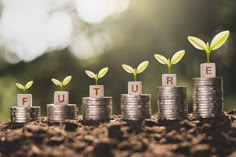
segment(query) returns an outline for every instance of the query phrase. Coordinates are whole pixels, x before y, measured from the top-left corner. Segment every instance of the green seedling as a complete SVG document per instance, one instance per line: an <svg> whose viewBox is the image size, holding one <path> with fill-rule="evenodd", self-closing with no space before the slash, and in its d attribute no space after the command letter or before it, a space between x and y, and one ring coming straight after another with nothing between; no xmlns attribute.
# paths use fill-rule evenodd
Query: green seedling
<svg viewBox="0 0 236 157"><path fill-rule="evenodd" d="M162 64L166 64L167 66L168 71L169 75L171 72L172 65L177 64L183 57L185 53L185 50L181 50L177 52L172 56L172 57L171 59L167 59L167 58L159 54L155 54L154 56L158 62L160 62Z"/></svg>
<svg viewBox="0 0 236 157"><path fill-rule="evenodd" d="M103 77L105 76L109 69L107 68L109 67L106 67L102 69L96 74L94 72L87 70L85 72L89 77L95 79L95 82L97 86L98 84L98 80Z"/></svg>
<svg viewBox="0 0 236 157"><path fill-rule="evenodd" d="M23 90L23 93L27 92L25 91L27 90L33 85L33 81L28 81L30 82L27 82L25 86L19 83L16 83L16 85L19 89Z"/></svg>
<svg viewBox="0 0 236 157"><path fill-rule="evenodd" d="M226 41L228 38L230 34L231 33L227 30L228 31L223 31L219 33L215 36L211 42L210 46L208 42L206 43L202 40L196 37L192 36L188 36L188 41L196 48L200 50L205 50L206 54L207 63L210 63L210 59L211 53L212 51L217 49L221 47Z"/></svg>
<svg viewBox="0 0 236 157"><path fill-rule="evenodd" d="M71 81L72 77L73 76L69 76L65 77L63 81L60 81L54 78L51 79L51 80L55 85L60 87L60 90L62 90L64 86L65 86Z"/></svg>
<svg viewBox="0 0 236 157"><path fill-rule="evenodd" d="M127 72L133 74L134 80L135 82L137 78L137 75L141 73L146 69L149 64L149 61L145 61L141 63L140 63L137 68L132 68L131 66L124 64L122 64L123 69Z"/></svg>

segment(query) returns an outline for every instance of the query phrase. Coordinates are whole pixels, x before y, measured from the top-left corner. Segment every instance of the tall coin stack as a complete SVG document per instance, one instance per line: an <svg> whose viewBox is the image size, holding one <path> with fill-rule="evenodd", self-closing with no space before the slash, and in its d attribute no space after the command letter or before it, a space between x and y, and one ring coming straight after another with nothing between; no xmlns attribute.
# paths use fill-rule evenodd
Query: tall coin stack
<svg viewBox="0 0 236 157"><path fill-rule="evenodd" d="M86 97L82 98L82 105L83 117L83 121L91 121L104 122L108 122L110 121L110 117L112 112L112 98L113 97L92 98L94 97Z"/></svg>
<svg viewBox="0 0 236 157"><path fill-rule="evenodd" d="M34 121L38 121L40 120L41 112L40 106L32 106L32 95L30 94L18 94L17 97L17 106L15 106L11 107L11 122L14 123L26 123Z"/></svg>
<svg viewBox="0 0 236 157"><path fill-rule="evenodd" d="M183 119L186 118L188 112L187 97L187 88L185 87L159 87L157 93L158 91L158 105L159 117L160 119L173 120Z"/></svg>
<svg viewBox="0 0 236 157"><path fill-rule="evenodd" d="M160 120L179 120L184 119L186 118L188 113L187 94L187 88L185 87L177 87L176 84L176 75L174 74L163 74L162 77L162 87L157 88L157 95L158 99L157 103L158 107L159 117Z"/></svg>
<svg viewBox="0 0 236 157"><path fill-rule="evenodd" d="M69 104L69 93L65 91L56 91L54 94L54 104L47 104L47 109L48 123L60 123L64 121L65 120L76 120L78 116L77 117L78 109L76 105L77 104Z"/></svg>
<svg viewBox="0 0 236 157"><path fill-rule="evenodd" d="M15 107L11 107L11 122L16 123L25 123L33 121L38 121L41 115L40 106L25 107L21 107L13 106Z"/></svg>
<svg viewBox="0 0 236 157"><path fill-rule="evenodd" d="M137 95L125 94L121 94L121 109L122 119L126 121L141 121L145 119L147 119L151 117L151 95L149 94L141 94Z"/></svg>
<svg viewBox="0 0 236 157"><path fill-rule="evenodd" d="M104 86L102 85L91 85L89 91L90 89L90 97L83 97L82 100L82 122L86 123L95 122L109 122L111 117L112 111L112 97L105 97L104 94Z"/></svg>
<svg viewBox="0 0 236 157"><path fill-rule="evenodd" d="M223 115L223 99L224 101L223 94L223 78L219 77L215 77L215 64L213 63L204 63L202 64L201 65L201 77L199 78L193 78L193 111L195 116L199 118L203 118L220 117Z"/></svg>
<svg viewBox="0 0 236 157"><path fill-rule="evenodd" d="M142 82L138 81L131 81L129 82L128 83L128 94L121 94L121 114L122 120L126 121L135 122L140 122L151 117L151 95L149 94L142 94Z"/></svg>

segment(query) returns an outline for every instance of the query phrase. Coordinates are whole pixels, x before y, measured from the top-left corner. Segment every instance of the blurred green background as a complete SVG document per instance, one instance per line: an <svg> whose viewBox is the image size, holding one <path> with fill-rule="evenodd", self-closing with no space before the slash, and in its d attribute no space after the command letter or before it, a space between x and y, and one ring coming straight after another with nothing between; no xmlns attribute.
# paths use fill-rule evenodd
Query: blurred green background
<svg viewBox="0 0 236 157"><path fill-rule="evenodd" d="M143 81L143 93L152 94L152 112L157 113L156 96L156 87L161 86L161 75L167 72L166 67L158 63L153 56L156 52L169 57L179 50L186 49L186 54L182 61L173 67L173 73L177 74L178 86L188 86L188 95L189 105L192 106L191 90L192 78L199 77L200 70L199 69L201 63L205 62L205 55L203 51L196 50L187 40L187 36L192 35L199 37L206 41L210 41L219 32L225 30L230 30L231 34L226 44L212 54L212 61L216 63L217 67L217 75L224 78L224 86L225 110L235 108L236 94L236 80L234 59L236 59L235 47L236 39L235 29L236 27L236 0L230 0L225 1L221 0L208 1L202 0L195 1L183 0L168 1L164 0L125 0L122 2L115 0L99 0L95 2L90 0L86 1L78 0L76 9L70 2L63 2L55 11L61 10L66 12L70 16L71 22L70 38L61 45L57 42L57 46L40 51L31 58L26 57L31 54L31 49L26 49L27 45L37 48L37 43L41 43L42 39L36 40L36 36L29 37L30 41L37 41L31 45L26 42L16 42L10 45L9 43L14 41L14 36L7 36L13 32L2 28L2 24L14 25L14 23L6 23L8 17L14 19L14 14L11 16L7 16L12 5L15 7L22 7L19 0L17 5L1 2L0 45L1 46L0 67L0 121L4 121L9 119L10 107L16 105L16 94L21 92L15 86L15 82L25 83L30 80L34 80L34 85L29 91L33 96L33 105L40 105L42 110L42 114L46 116L46 104L53 103L53 94L58 88L51 82L51 78L57 78L61 80L66 76L71 75L73 76L72 82L65 89L70 92L70 103L76 103L81 109L81 98L89 95L89 85L94 84L94 80L88 78L84 71L87 70L98 71L107 65L110 69L108 73L99 83L105 85L105 96L113 96L113 114L120 114L120 94L127 93L127 85L128 81L132 80L132 75L128 74L121 68L121 64L128 64L135 67L141 62L148 59L151 63L145 72L138 76L138 80ZM27 28L23 32L19 24L16 24L16 30L27 36ZM116 11L109 11L105 12L104 8L111 8L117 6ZM18 19L17 23L24 23L30 25L25 19ZM112 2L112 6L108 6L107 2ZM20 41L25 40L20 38L15 38ZM12 11L17 14L17 9ZM19 47L26 46L21 50ZM17 48L10 48L17 45ZM59 22L58 28L61 26ZM61 2L51 1L57 3Z"/></svg>

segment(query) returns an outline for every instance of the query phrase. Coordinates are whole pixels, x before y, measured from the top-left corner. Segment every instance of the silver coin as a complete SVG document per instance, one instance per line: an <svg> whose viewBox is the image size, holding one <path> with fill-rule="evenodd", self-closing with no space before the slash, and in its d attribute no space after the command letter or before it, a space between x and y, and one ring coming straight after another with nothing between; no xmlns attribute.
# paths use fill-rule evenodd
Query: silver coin
<svg viewBox="0 0 236 157"><path fill-rule="evenodd" d="M83 112L90 113L110 113L112 111L110 110L82 110Z"/></svg>
<svg viewBox="0 0 236 157"><path fill-rule="evenodd" d="M184 102L159 102L161 101L157 102L159 105L164 106L186 106L187 102L188 101Z"/></svg>
<svg viewBox="0 0 236 157"><path fill-rule="evenodd" d="M185 110L183 109L159 109L160 112L179 112L177 113L181 112L185 112Z"/></svg>
<svg viewBox="0 0 236 157"><path fill-rule="evenodd" d="M158 111L163 111L164 110L169 111L170 110L174 110L178 111L178 110L187 112L188 110L187 106L186 108L158 108Z"/></svg>
<svg viewBox="0 0 236 157"><path fill-rule="evenodd" d="M105 108L84 108L83 106L82 110L86 110L91 111L89 110L94 111L101 111L112 110L112 108L111 107L107 108L109 107Z"/></svg>
<svg viewBox="0 0 236 157"><path fill-rule="evenodd" d="M50 107L46 108L49 110L60 111L72 111L78 109L76 108L65 108L67 107L63 108L59 108L55 107L55 108Z"/></svg>
<svg viewBox="0 0 236 157"><path fill-rule="evenodd" d="M67 117L61 116L51 116L47 118L50 119L55 119L53 120L58 119L76 119L78 117L76 116L65 116Z"/></svg>
<svg viewBox="0 0 236 157"><path fill-rule="evenodd" d="M86 115L95 115L99 116L106 115L104 116L109 115L110 115L110 112L83 112L85 116Z"/></svg>
<svg viewBox="0 0 236 157"><path fill-rule="evenodd" d="M205 78L199 77L201 78L193 78L193 81L223 81L223 78L221 77L213 77Z"/></svg>
<svg viewBox="0 0 236 157"><path fill-rule="evenodd" d="M151 106L152 105L139 105L141 104L129 105L123 104L122 103L121 108L147 108Z"/></svg>
<svg viewBox="0 0 236 157"><path fill-rule="evenodd" d="M87 108L103 108L110 107L113 105L111 104L107 104L103 105L99 104L96 105L92 104L82 104L82 107Z"/></svg>
<svg viewBox="0 0 236 157"><path fill-rule="evenodd" d="M97 98L87 97L83 97L82 100L82 104L86 103L84 104L91 103L112 103L112 97L107 97Z"/></svg>
<svg viewBox="0 0 236 157"><path fill-rule="evenodd" d="M11 117L12 120L31 120L33 118L29 117L31 118L23 117Z"/></svg>
<svg viewBox="0 0 236 157"><path fill-rule="evenodd" d="M121 113L124 115L145 115L146 113L146 111L126 111L128 110L124 111L124 109Z"/></svg>
<svg viewBox="0 0 236 157"><path fill-rule="evenodd" d="M148 113L144 111L131 112L133 111L128 112L126 111L125 111L120 112L123 114L121 115L144 115Z"/></svg>
<svg viewBox="0 0 236 157"><path fill-rule="evenodd" d="M172 91L166 90L168 91L159 91L158 90L157 95L174 95L172 96L176 95L174 96L182 95L186 95L187 93L187 91Z"/></svg>
<svg viewBox="0 0 236 157"><path fill-rule="evenodd" d="M149 115L144 114L140 115L139 113L139 115L133 114L123 114L122 117L131 117L129 118L134 117L144 119Z"/></svg>
<svg viewBox="0 0 236 157"><path fill-rule="evenodd" d="M222 114L197 114L196 113L197 117L206 118L217 117L222 116Z"/></svg>
<svg viewBox="0 0 236 157"><path fill-rule="evenodd" d="M129 115L127 116L123 115L122 118L123 119L128 120L132 120L136 119L141 120L143 120L147 117L141 116L133 116Z"/></svg>
<svg viewBox="0 0 236 157"><path fill-rule="evenodd" d="M159 113L158 117L161 119L173 119L171 120L183 119L187 117L184 115L160 115Z"/></svg>
<svg viewBox="0 0 236 157"><path fill-rule="evenodd" d="M93 111L109 111L113 109L111 108L82 108L82 110Z"/></svg>
<svg viewBox="0 0 236 157"><path fill-rule="evenodd" d="M216 109L222 109L224 107L222 106L207 106L209 107L203 106L198 106L195 108L201 110L199 109L203 110L206 109L207 111L207 109L211 110Z"/></svg>
<svg viewBox="0 0 236 157"><path fill-rule="evenodd" d="M110 106L113 104L105 103L104 104L98 103L83 103L82 106L88 107L92 106L90 107L105 107Z"/></svg>
<svg viewBox="0 0 236 157"><path fill-rule="evenodd" d="M164 113L162 112L157 113L160 115L158 116L173 116L171 117L176 116L184 116L187 114L184 112L179 112L181 113L173 112L166 112Z"/></svg>
<svg viewBox="0 0 236 157"><path fill-rule="evenodd" d="M77 110L70 110L72 111L68 110L60 110L62 111L58 110L48 110L48 113L70 113L77 112Z"/></svg>
<svg viewBox="0 0 236 157"><path fill-rule="evenodd" d="M96 117L105 118L109 118L110 116L110 114L85 114L81 117L91 117L89 116Z"/></svg>
<svg viewBox="0 0 236 157"><path fill-rule="evenodd" d="M187 87L184 87L180 86L182 87L178 86L174 86L174 87L169 86L165 86L163 87L159 87L156 89L163 90L187 90Z"/></svg>
<svg viewBox="0 0 236 157"><path fill-rule="evenodd" d="M223 86L223 83L221 82L214 81L216 82L212 81L195 81L197 82L193 82L193 86L195 87L200 86L212 86L220 88Z"/></svg>
<svg viewBox="0 0 236 157"><path fill-rule="evenodd" d="M217 90L213 91L193 91L193 95L210 95L214 94L219 95L223 95L223 91Z"/></svg>
<svg viewBox="0 0 236 157"><path fill-rule="evenodd" d="M175 116L179 115L177 116L181 115L182 116L187 114L187 112L186 111L176 112L162 111L158 111L159 115L166 115Z"/></svg>
<svg viewBox="0 0 236 157"><path fill-rule="evenodd" d="M158 99L169 100L180 100L188 98L187 97L186 95L178 95L180 96L172 95L168 96L164 95L158 95L158 97L157 95Z"/></svg>
<svg viewBox="0 0 236 157"><path fill-rule="evenodd" d="M121 94L121 98L119 99L132 99L143 100L147 100L151 99L151 95L147 94L149 95L141 94L142 95L138 94Z"/></svg>
<svg viewBox="0 0 236 157"><path fill-rule="evenodd" d="M141 98L139 97L144 98L149 98L152 96L149 94L121 94L121 97L129 97L133 98L131 97L136 98Z"/></svg>
<svg viewBox="0 0 236 157"><path fill-rule="evenodd" d="M203 114L204 113L217 113L222 110L219 109L217 110L196 110L195 113Z"/></svg>

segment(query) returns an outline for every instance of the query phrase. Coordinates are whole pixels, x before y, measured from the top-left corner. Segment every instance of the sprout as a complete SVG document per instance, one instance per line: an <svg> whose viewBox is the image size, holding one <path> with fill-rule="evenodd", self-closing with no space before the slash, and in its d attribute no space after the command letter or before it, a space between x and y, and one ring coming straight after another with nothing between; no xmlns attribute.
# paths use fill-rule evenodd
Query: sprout
<svg viewBox="0 0 236 157"><path fill-rule="evenodd" d="M213 38L213 41L212 39L210 46L208 42L206 43L202 40L196 37L190 36L188 36L188 41L196 48L200 50L205 50L206 53L207 63L210 63L210 59L211 53L212 51L217 49L221 47L226 41L228 38L230 34L230 32L228 31L223 31L219 33Z"/></svg>
<svg viewBox="0 0 236 157"><path fill-rule="evenodd" d="M134 78L134 81L136 81L137 77L137 75L141 73L146 69L149 64L149 61L145 61L141 63L140 63L137 68L132 68L131 66L124 64L122 64L123 69L127 72L133 74Z"/></svg>
<svg viewBox="0 0 236 157"><path fill-rule="evenodd" d="M66 86L71 80L72 78L72 76L68 76L66 77L65 77L63 81L60 81L54 78L51 79L51 80L56 86L60 86L61 91L65 85Z"/></svg>
<svg viewBox="0 0 236 157"><path fill-rule="evenodd" d="M16 83L16 85L19 89L23 90L23 93L27 92L25 91L27 90L33 85L33 81L28 81L30 82L27 82L25 86L19 83Z"/></svg>
<svg viewBox="0 0 236 157"><path fill-rule="evenodd" d="M94 78L95 80L96 85L98 85L98 80L103 77L105 76L108 71L108 67L106 67L102 69L97 73L99 74L95 74L94 72L87 70L85 72L90 78Z"/></svg>
<svg viewBox="0 0 236 157"><path fill-rule="evenodd" d="M159 54L155 54L154 56L157 60L158 61L162 64L166 64L167 65L168 73L172 73L171 72L172 65L177 64L183 57L185 53L185 50L181 50L177 52L172 56L172 57L171 59L167 59L167 58Z"/></svg>

